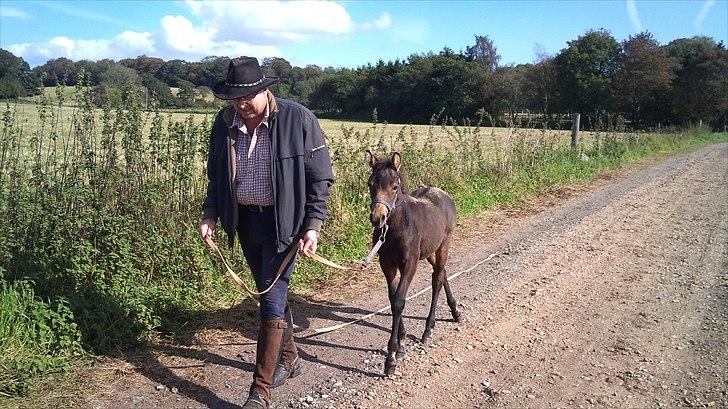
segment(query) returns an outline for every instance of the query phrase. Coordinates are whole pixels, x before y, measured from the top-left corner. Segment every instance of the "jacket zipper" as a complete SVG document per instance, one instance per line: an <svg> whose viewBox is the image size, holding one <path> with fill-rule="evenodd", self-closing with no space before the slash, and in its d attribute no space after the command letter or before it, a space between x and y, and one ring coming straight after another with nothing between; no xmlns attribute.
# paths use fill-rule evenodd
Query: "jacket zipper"
<svg viewBox="0 0 728 409"><path fill-rule="evenodd" d="M239 219L239 215L237 203L237 199L234 187L235 181L233 177L234 172L233 169L233 159L231 156L231 131L228 127L228 135L225 141L226 145L226 154L228 163L229 181L228 187L232 204L233 212L233 226L234 232L237 232L238 228ZM237 133L237 130L233 131ZM236 233L232 234L236 235Z"/></svg>
<svg viewBox="0 0 728 409"><path fill-rule="evenodd" d="M276 168L276 159L277 145L274 133L276 121L277 117L274 117L269 120L269 137L271 141L270 163L271 171L271 185L272 183L274 217L275 225L276 249L280 252L280 244L281 240L279 234L278 202L277 199Z"/></svg>

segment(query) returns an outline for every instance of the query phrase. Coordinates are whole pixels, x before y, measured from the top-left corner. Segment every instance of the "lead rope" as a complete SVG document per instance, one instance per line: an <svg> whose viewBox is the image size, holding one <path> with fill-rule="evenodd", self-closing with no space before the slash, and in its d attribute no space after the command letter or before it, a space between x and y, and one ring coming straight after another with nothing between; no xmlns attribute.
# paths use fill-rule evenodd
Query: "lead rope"
<svg viewBox="0 0 728 409"><path fill-rule="evenodd" d="M276 276L268 288L260 292L252 291L239 276L234 272L226 261L219 249L210 236L209 235L204 238L206 243L218 256L224 265L227 271L231 276L236 284L242 289L246 291L251 298L265 294L271 290L282 274L296 253L297 249L296 244L293 245L278 269Z"/></svg>
<svg viewBox="0 0 728 409"><path fill-rule="evenodd" d="M323 328L315 329L313 333L300 338L307 338L338 330L355 323L366 320L391 308L392 307L388 305L371 313L354 320L339 324ZM469 268L456 273L448 277L448 280L452 280L464 273L471 271L486 262L497 256L508 254L508 251L503 251L499 253L493 253ZM406 302L422 294L431 289L431 285L426 287L414 294L406 298Z"/></svg>
<svg viewBox="0 0 728 409"><path fill-rule="evenodd" d="M280 266L278 270L275 278L268 288L264 291L258 292L251 290L241 278L232 269L227 262L219 249L210 236L205 236L204 240L207 245L215 252L238 287L242 289L253 299L270 291L280 277L295 254L297 249L294 244L291 249ZM312 259L330 267L346 271L357 271L362 270L367 267L386 239L386 234L389 227L385 224L379 239L365 259L359 268L354 268L342 266L314 253L309 254Z"/></svg>

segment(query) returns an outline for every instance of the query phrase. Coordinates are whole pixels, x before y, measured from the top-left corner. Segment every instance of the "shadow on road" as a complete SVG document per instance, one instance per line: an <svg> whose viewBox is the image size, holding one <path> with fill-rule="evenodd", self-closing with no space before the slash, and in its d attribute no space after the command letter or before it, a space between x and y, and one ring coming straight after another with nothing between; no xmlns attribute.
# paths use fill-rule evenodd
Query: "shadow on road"
<svg viewBox="0 0 728 409"><path fill-rule="evenodd" d="M231 307L202 313L191 314L176 310L167 310L164 317L170 317L167 327L176 329L162 336L161 340L144 344L139 348L123 354L122 359L134 365L136 372L165 389L176 392L210 408L241 408L237 404L222 398L219 393L209 388L203 374L208 364L230 368L238 378L249 379L254 369L254 351L248 360L238 353L232 358L223 355L219 352L230 347L241 350L255 351L258 323L258 308L251 299L247 298ZM343 323L373 312L369 310L342 304L313 302L297 295L291 295L290 300L297 335L310 329L313 322ZM311 352L312 348L326 348L368 352L372 348L363 348L330 341L321 336L312 337L296 336L300 356L305 361L317 366L321 365L343 371L359 373L367 377L378 378L383 375L338 362L330 362ZM390 329L367 321L363 321L352 325L366 327L388 334Z"/></svg>

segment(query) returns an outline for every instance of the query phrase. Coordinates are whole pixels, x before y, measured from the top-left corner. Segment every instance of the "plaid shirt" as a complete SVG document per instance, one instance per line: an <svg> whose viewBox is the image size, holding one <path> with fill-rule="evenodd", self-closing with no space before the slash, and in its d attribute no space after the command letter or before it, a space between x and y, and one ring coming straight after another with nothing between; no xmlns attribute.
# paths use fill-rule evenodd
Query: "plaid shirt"
<svg viewBox="0 0 728 409"><path fill-rule="evenodd" d="M236 145L236 175L235 179L237 200L239 204L269 206L274 204L271 170L271 142L269 136L268 120L270 108L266 107L265 115L259 126L250 134L242 117L236 112L230 128L238 128L238 137Z"/></svg>

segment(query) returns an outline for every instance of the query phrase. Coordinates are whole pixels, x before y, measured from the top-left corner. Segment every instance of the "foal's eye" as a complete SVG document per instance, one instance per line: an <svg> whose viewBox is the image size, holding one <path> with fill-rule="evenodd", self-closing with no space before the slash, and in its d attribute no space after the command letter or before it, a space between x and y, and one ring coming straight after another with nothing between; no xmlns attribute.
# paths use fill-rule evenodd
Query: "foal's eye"
<svg viewBox="0 0 728 409"><path fill-rule="evenodd" d="M392 188L392 190L396 191L397 190L399 186L397 185L393 185Z"/></svg>

